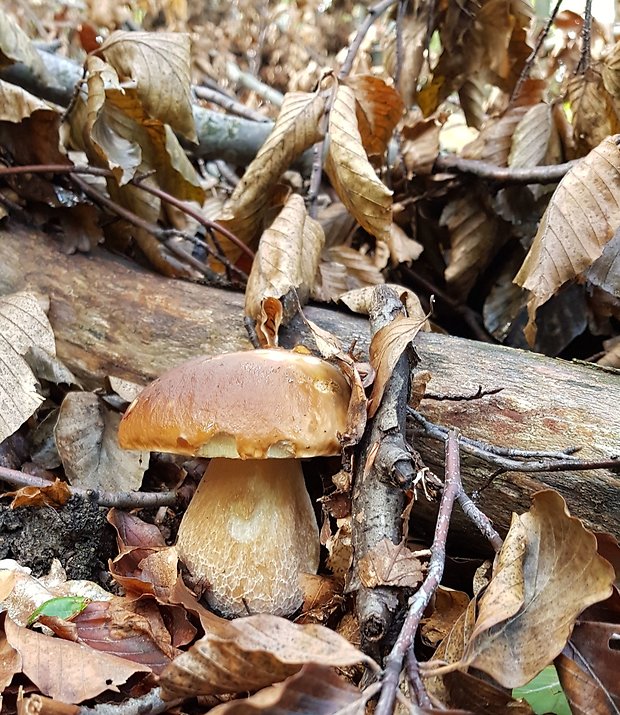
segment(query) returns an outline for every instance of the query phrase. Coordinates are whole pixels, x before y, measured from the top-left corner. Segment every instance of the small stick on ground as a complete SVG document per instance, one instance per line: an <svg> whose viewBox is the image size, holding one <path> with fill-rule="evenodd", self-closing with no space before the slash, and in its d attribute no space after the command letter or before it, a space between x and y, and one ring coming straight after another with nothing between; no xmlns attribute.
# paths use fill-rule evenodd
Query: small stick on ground
<svg viewBox="0 0 620 715"><path fill-rule="evenodd" d="M396 642L386 661L380 697L374 715L392 715L404 660L409 649L413 647L414 639L425 609L440 583L444 570L446 551L446 541L454 502L461 488L460 463L457 434L456 430L451 430L446 443L446 460L445 483L438 514L434 538L431 550L431 556L426 577L420 588L410 600L408 612Z"/></svg>
<svg viewBox="0 0 620 715"><path fill-rule="evenodd" d="M98 505L106 507L114 507L119 509L138 508L148 508L175 505L179 498L175 491L152 492L110 492L90 490L77 487L67 486L71 494L94 500ZM42 488L50 486L54 483L45 479L16 470L0 467L0 480L18 487L35 487Z"/></svg>
<svg viewBox="0 0 620 715"><path fill-rule="evenodd" d="M184 700L164 701L161 697L161 689L157 687L149 691L145 695L118 703L104 703L91 707L65 704L37 694L23 699L22 710L23 715L158 715L167 711L179 704Z"/></svg>
<svg viewBox="0 0 620 715"><path fill-rule="evenodd" d="M372 655L378 658L381 643L389 629L398 603L397 590L389 587L367 588L358 582L360 560L380 542L386 538L396 544L402 540L403 534L402 516L405 505L405 497L401 488L394 485L395 471L402 478L413 477L415 472L411 462L411 454L405 442L406 410L409 393L412 355L406 350L397 363L385 390L381 404L374 417L367 427L360 446L359 457L355 472L352 507L352 537L354 553L350 589L357 591L356 608L362 636L362 646ZM386 286L377 286L370 315L371 331L373 335L403 312L401 300L394 290Z"/></svg>

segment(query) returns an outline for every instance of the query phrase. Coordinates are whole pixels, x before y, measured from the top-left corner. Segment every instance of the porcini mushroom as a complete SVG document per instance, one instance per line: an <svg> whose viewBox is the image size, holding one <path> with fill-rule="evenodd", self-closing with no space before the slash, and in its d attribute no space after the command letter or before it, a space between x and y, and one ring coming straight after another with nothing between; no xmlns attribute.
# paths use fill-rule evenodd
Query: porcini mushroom
<svg viewBox="0 0 620 715"><path fill-rule="evenodd" d="M262 612L288 616L300 606L303 598L299 577L302 572L316 573L319 559L319 534L312 504L305 487L300 458L334 455L340 453L339 434L345 431L350 389L342 373L330 363L309 355L278 349L271 349L227 354L215 357L198 357L170 370L145 388L128 408L119 427L119 442L123 448L212 457L208 468L182 520L177 539L178 555L193 577L207 584L206 601L223 615L236 616Z"/></svg>

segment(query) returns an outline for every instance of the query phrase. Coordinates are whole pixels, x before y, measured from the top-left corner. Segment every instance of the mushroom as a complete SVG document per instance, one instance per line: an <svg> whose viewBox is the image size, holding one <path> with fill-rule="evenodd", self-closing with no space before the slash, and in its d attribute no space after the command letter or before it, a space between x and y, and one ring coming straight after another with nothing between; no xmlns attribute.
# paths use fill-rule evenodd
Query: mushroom
<svg viewBox="0 0 620 715"><path fill-rule="evenodd" d="M206 357L199 357L175 367L147 386L128 408L119 426L119 443L126 448L208 457L212 459L180 524L176 551L195 581L207 583L206 599L209 605L227 617L263 612L289 616L301 605L303 597L299 574L303 572L316 573L319 560L319 535L312 504L305 487L300 458L335 455L340 453L339 434L344 433L351 388L338 368L314 356L278 349L268 349Z"/></svg>

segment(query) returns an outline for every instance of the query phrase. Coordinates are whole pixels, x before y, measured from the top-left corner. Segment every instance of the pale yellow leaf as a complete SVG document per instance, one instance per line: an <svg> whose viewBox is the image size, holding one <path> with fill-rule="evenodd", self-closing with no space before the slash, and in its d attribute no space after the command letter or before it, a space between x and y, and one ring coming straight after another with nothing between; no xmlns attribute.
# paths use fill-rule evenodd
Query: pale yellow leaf
<svg viewBox="0 0 620 715"><path fill-rule="evenodd" d="M620 135L606 139L567 173L555 191L541 221L531 248L515 279L517 284L531 291L528 307L529 322L525 332L529 342L533 341L535 334L535 315L538 307L544 303L566 282L579 276L598 258L620 224L620 152L619 147Z"/></svg>
<svg viewBox="0 0 620 715"><path fill-rule="evenodd" d="M329 146L325 169L340 199L353 215L361 226L378 239L387 240L392 220L392 193L378 177L372 167L364 150L356 116L356 107L355 96L351 88L341 85L337 91L330 114L329 125Z"/></svg>
<svg viewBox="0 0 620 715"><path fill-rule="evenodd" d="M190 38L188 34L163 32L154 33L115 31L107 39L98 50L116 71L123 80L132 79L141 104L149 115L172 127L176 131L192 141L197 141L192 110L190 79Z"/></svg>
<svg viewBox="0 0 620 715"><path fill-rule="evenodd" d="M261 303L267 297L282 299L294 290L303 306L313 284L324 239L320 225L307 215L303 198L297 194L291 194L287 202L270 227L263 233L247 284L245 298L245 314L256 320L259 316ZM293 295L289 300L284 302L285 320L297 311L298 301Z"/></svg>
<svg viewBox="0 0 620 715"><path fill-rule="evenodd" d="M281 175L294 159L323 137L323 131L320 125L325 108L325 97L319 93L290 92L286 95L275 124L269 136L254 159L247 168L242 179L226 204L220 218L221 222L247 244L251 244L261 232L264 213L269 203L271 191Z"/></svg>
<svg viewBox="0 0 620 715"><path fill-rule="evenodd" d="M2 377L0 381L0 442L15 432L36 410L43 401L43 397L37 392L38 382L25 358L31 348L37 347L55 356L56 352L53 332L47 317L35 295L23 292L10 295L0 298L0 365L2 365Z"/></svg>
<svg viewBox="0 0 620 715"><path fill-rule="evenodd" d="M369 404L368 414L371 418L376 412L380 405L385 388L399 359L405 350L411 345L414 338L423 326L425 321L415 317L406 317L402 315L397 317L387 325L379 330L372 338L369 349L370 362L376 373Z"/></svg>

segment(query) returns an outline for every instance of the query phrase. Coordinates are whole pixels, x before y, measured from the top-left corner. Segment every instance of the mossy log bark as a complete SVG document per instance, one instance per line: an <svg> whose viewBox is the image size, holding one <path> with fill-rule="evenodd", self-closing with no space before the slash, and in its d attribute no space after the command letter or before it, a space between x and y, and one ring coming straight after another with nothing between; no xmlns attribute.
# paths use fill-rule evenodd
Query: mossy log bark
<svg viewBox="0 0 620 715"><path fill-rule="evenodd" d="M251 348L243 323L243 295L160 277L102 251L65 256L51 238L33 231L5 225L0 232L0 295L29 288L50 297L49 315L56 335L59 356L86 386L98 385L107 374L145 383L171 366L199 353L216 353ZM433 373L429 389L436 394L472 394L479 388L502 388L500 393L477 400L460 402L424 400L420 409L431 421L459 428L464 435L499 445L521 449L554 450L580 445L583 459L607 459L620 453L620 378L617 373L584 364L574 364L522 351L436 334L421 334L416 340L421 368ZM573 515L579 516L591 527L620 535L620 474L604 470L529 474L511 472L500 476L480 496L479 505L503 533L510 524L511 512L527 510L531 493L549 487L563 494ZM368 345L369 331L366 319L326 308L307 307L307 317L363 351ZM463 477L467 492L475 491L495 469L482 461L463 455ZM430 468L442 475L443 444L414 433L415 445ZM451 531L471 551L472 544L481 544L465 519L457 515ZM301 325L293 325L285 333L283 343L312 342ZM422 498L418 511L420 529L432 526L432 507Z"/></svg>

